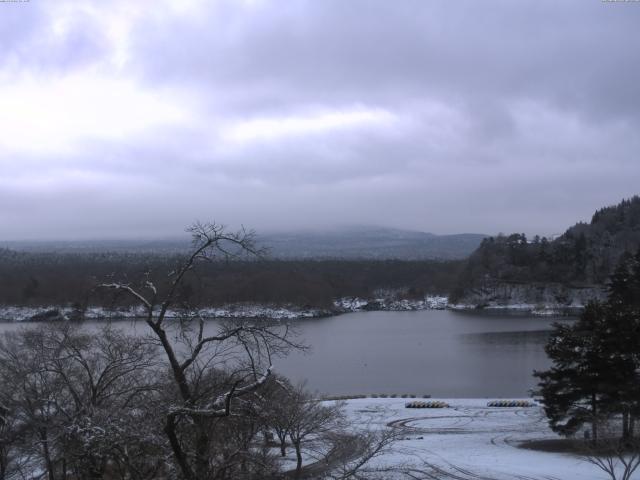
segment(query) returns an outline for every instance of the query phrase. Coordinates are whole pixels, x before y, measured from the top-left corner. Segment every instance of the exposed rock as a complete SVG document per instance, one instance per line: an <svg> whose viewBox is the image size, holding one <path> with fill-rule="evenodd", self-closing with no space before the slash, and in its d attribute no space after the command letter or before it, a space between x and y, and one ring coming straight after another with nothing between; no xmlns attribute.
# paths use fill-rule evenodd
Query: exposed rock
<svg viewBox="0 0 640 480"><path fill-rule="evenodd" d="M37 322L43 321L41 322L62 321L67 320L66 315L58 309L51 309L40 312L35 314L27 320Z"/></svg>
<svg viewBox="0 0 640 480"><path fill-rule="evenodd" d="M337 311L336 313L343 312L370 311L403 311L426 310L436 309L441 310L447 308L449 298L441 296L428 296L421 299L408 299L388 297L368 299L358 298L342 298L335 301L334 304Z"/></svg>
<svg viewBox="0 0 640 480"><path fill-rule="evenodd" d="M552 315L570 310L581 309L591 300L603 300L606 296L605 286L596 285L579 285L569 286L561 284L523 284L496 282L471 289L450 308L497 308L524 310L528 310L540 315Z"/></svg>

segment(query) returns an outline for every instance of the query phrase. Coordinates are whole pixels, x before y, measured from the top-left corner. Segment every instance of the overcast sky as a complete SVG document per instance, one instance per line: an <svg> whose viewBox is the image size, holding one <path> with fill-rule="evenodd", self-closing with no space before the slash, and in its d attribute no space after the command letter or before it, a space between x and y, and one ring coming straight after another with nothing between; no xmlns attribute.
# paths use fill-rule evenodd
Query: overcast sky
<svg viewBox="0 0 640 480"><path fill-rule="evenodd" d="M24 3L0 2L0 239L86 238L176 235L197 218L266 231L348 225L380 225L441 233L496 232L557 233L579 220L588 220L595 209L640 192L640 2L603 2L599 0L470 1L374 0L91 1L33 0Z"/></svg>

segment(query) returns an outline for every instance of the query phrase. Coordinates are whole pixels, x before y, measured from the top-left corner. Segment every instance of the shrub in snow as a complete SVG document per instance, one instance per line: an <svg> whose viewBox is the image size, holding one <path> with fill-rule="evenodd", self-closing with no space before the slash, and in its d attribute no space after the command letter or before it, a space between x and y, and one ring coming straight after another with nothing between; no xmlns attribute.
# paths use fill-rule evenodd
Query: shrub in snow
<svg viewBox="0 0 640 480"><path fill-rule="evenodd" d="M488 402L487 406L490 407L532 407L536 405L535 403L529 401L523 400L498 400L494 401Z"/></svg>
<svg viewBox="0 0 640 480"><path fill-rule="evenodd" d="M405 408L450 408L449 404L443 401L413 401L405 404Z"/></svg>

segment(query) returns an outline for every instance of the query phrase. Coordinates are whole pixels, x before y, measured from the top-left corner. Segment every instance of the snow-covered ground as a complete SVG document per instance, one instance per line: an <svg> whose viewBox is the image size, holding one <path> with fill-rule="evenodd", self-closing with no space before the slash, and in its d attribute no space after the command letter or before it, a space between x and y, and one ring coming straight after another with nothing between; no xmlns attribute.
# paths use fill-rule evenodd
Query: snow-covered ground
<svg viewBox="0 0 640 480"><path fill-rule="evenodd" d="M417 478L429 478L467 480L602 480L608 478L596 467L577 456L566 454L544 452L518 448L519 443L528 440L541 440L558 438L548 427L541 407L516 408L488 407L489 399L439 399L449 404L451 408L429 409L413 409L405 408L406 399L377 399L367 398L346 401L346 410L353 425L361 425L370 428L394 428L402 430L402 439L394 446L394 450L380 459L381 464L404 465L414 469Z"/></svg>

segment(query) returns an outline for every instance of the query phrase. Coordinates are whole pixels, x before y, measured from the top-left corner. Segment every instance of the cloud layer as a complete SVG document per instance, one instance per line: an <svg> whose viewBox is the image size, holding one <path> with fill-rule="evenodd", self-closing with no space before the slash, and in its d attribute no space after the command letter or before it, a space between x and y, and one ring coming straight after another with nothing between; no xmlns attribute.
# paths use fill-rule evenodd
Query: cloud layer
<svg viewBox="0 0 640 480"><path fill-rule="evenodd" d="M640 4L573 1L478 2L370 1L248 1L60 2L0 3L0 223L1 239L150 236L175 234L194 219L210 219L268 230L360 224L377 224L442 233L520 231L552 235L579 219L587 219L594 209L638 192L640 176L640 94Z"/></svg>

